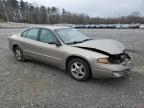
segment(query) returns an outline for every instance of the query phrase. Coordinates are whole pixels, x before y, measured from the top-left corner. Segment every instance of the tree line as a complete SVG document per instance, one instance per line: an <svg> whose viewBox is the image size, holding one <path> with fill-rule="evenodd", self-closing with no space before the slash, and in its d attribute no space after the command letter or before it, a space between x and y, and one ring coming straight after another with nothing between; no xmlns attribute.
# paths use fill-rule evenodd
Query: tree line
<svg viewBox="0 0 144 108"><path fill-rule="evenodd" d="M61 23L78 24L114 24L119 23L123 24L138 23L144 23L144 17L140 17L137 13L134 13L128 16L123 17L113 18L111 17L107 18L91 17L85 14L82 14L72 13L64 9L60 10L56 7L49 7L41 6L39 7L27 2L22 1L24 0L19 1L15 0L0 0L0 19L5 20L3 21L21 22L26 23L43 24L52 24Z"/></svg>

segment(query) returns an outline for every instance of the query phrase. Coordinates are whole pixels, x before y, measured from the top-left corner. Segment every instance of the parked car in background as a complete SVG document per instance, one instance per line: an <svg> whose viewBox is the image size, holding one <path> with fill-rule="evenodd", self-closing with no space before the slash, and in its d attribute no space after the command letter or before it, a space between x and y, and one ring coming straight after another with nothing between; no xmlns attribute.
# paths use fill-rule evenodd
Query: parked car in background
<svg viewBox="0 0 144 108"><path fill-rule="evenodd" d="M122 28L122 24L116 24L116 29L121 29Z"/></svg>
<svg viewBox="0 0 144 108"><path fill-rule="evenodd" d="M129 24L129 28L133 29L137 29L140 28L140 24Z"/></svg>
<svg viewBox="0 0 144 108"><path fill-rule="evenodd" d="M144 24L141 24L140 27L142 29L144 29Z"/></svg>
<svg viewBox="0 0 144 108"><path fill-rule="evenodd" d="M69 73L71 77L77 80L82 81L89 79L91 76L97 78L104 78L121 77L129 73L130 71L131 59L130 55L126 52L124 45L117 41L108 39L95 40L89 38L80 32L75 29L69 28L71 27L49 26L42 26L40 27L35 27L27 29L21 33L16 34L9 37L9 45L10 49L14 52L15 56L18 61L23 61L27 59L40 61L43 62L53 65L65 70Z"/></svg>
<svg viewBox="0 0 144 108"><path fill-rule="evenodd" d="M128 29L129 27L129 25L127 24L122 24L122 29Z"/></svg>
<svg viewBox="0 0 144 108"><path fill-rule="evenodd" d="M76 25L70 26L74 28L79 28L92 29L96 28L97 29L136 29L143 28L144 25L142 24L89 24L83 25L84 24L80 25Z"/></svg>

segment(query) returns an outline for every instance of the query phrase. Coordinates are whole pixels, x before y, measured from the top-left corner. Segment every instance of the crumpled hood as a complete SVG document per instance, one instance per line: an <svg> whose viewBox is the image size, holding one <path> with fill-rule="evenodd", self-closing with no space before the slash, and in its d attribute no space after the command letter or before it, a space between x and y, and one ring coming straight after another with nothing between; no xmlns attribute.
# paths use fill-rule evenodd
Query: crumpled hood
<svg viewBox="0 0 144 108"><path fill-rule="evenodd" d="M79 43L72 46L84 48L90 48L103 51L110 54L118 54L122 53L125 49L124 45L117 41L109 39L102 39L98 40L92 40L81 43Z"/></svg>

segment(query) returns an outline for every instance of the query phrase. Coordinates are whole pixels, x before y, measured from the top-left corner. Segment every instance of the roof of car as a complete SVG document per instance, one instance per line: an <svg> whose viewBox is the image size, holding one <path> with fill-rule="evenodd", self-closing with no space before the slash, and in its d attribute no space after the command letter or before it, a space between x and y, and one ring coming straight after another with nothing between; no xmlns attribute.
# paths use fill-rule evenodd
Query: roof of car
<svg viewBox="0 0 144 108"><path fill-rule="evenodd" d="M65 28L70 28L72 27L64 26L49 26L43 25L45 26L34 26L29 28L33 28L38 27L42 28L46 28L52 30Z"/></svg>

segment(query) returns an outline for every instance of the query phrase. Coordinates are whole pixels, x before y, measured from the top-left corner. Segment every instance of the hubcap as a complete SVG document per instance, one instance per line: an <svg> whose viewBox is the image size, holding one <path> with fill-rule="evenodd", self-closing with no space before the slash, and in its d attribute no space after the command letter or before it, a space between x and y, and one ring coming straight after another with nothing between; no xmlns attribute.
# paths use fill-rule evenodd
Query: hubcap
<svg viewBox="0 0 144 108"><path fill-rule="evenodd" d="M71 67L71 72L74 77L79 78L83 78L85 75L86 71L84 66L82 66L84 65L78 62L76 62L72 64Z"/></svg>
<svg viewBox="0 0 144 108"><path fill-rule="evenodd" d="M20 60L22 59L22 55L21 50L17 49L16 48L15 54L17 59Z"/></svg>

